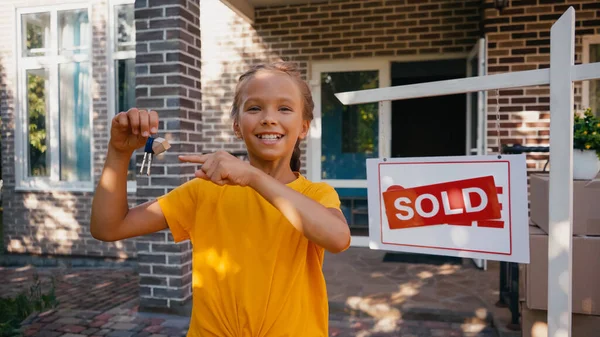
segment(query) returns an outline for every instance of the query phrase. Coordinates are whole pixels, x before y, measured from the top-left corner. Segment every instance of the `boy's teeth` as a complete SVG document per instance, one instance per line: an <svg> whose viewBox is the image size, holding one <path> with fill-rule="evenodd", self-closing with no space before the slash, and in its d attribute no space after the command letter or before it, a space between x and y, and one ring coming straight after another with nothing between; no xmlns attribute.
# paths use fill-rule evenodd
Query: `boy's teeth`
<svg viewBox="0 0 600 337"><path fill-rule="evenodd" d="M265 139L277 139L280 137L277 135L260 135L260 138Z"/></svg>

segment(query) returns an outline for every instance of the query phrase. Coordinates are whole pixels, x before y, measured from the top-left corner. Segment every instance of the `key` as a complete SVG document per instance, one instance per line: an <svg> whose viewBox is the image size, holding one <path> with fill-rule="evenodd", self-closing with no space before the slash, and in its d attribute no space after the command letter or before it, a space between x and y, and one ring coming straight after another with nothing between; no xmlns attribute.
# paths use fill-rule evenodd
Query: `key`
<svg viewBox="0 0 600 337"><path fill-rule="evenodd" d="M146 175L149 176L152 162L152 156L157 155L166 151L171 147L167 140L163 138L159 137L155 138L149 137L146 143L144 150L144 155L140 172L142 175L147 158L148 160L147 167L147 171Z"/></svg>

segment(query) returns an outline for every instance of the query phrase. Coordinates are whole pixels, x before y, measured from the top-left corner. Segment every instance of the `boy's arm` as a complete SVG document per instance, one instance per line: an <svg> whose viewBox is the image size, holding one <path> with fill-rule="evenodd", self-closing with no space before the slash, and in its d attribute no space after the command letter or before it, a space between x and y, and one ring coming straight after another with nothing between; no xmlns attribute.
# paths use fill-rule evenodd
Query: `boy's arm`
<svg viewBox="0 0 600 337"><path fill-rule="evenodd" d="M106 162L93 199L90 230L93 237L102 241L115 241L147 234L162 230L167 228L167 223L159 205L155 200L139 205L129 210L127 198L127 170L130 158L123 153L115 150L109 146Z"/></svg>
<svg viewBox="0 0 600 337"><path fill-rule="evenodd" d="M158 124L157 113L134 109L118 114L113 120L111 130L111 140L108 147L107 158L100 179L93 198L90 231L93 237L102 241L115 241L156 232L167 228L167 223L159 205L155 200L139 205L129 210L127 198L127 172L130 159L134 150L144 144L150 128L155 129Z"/></svg>
<svg viewBox="0 0 600 337"><path fill-rule="evenodd" d="M310 240L332 253L338 253L347 249L350 243L350 231L344 216L338 209L328 208L316 201L286 186L267 174L259 170L255 170L249 185L259 193L282 213L294 227Z"/></svg>

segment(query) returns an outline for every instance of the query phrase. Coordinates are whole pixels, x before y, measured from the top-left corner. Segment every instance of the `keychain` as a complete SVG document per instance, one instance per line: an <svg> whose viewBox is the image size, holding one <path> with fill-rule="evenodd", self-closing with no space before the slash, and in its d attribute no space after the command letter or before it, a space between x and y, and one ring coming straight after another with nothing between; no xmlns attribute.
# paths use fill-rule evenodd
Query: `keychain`
<svg viewBox="0 0 600 337"><path fill-rule="evenodd" d="M149 176L152 162L152 156L157 155L166 151L171 147L167 140L161 137L153 138L152 136L148 138L144 150L144 155L140 172L140 174L143 173L144 167L148 158L147 169L147 176Z"/></svg>

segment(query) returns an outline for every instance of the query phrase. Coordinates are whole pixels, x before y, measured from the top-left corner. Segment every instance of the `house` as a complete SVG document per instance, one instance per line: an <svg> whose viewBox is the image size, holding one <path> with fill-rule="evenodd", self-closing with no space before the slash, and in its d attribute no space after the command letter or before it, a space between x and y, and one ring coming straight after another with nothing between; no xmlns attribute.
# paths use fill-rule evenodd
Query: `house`
<svg viewBox="0 0 600 337"><path fill-rule="evenodd" d="M543 68L549 67L550 27L570 5L576 9L576 63L600 61L600 2L593 0L352 0L337 1L275 0L4 0L0 6L0 87L1 93L4 250L9 253L128 258L139 261L141 303L146 309L167 308L177 312L191 296L191 244L173 244L171 234L163 232L115 243L103 243L91 238L88 227L92 196L105 160L111 117L133 106L157 110L161 118L160 132L174 147L154 160L151 178L136 173L142 163L139 153L131 161L128 179L129 202L134 205L163 194L194 176L192 167L179 165L177 154L223 149L234 152L243 151L243 145L234 136L228 114L237 77L252 64L283 59L297 62L311 85L316 107L310 138L302 144L304 172L310 179L328 181L338 189L357 245L364 241L366 219L365 158L381 156L418 156L478 154L497 151L499 144L547 145L549 133L549 87L533 87L343 107L332 94L338 92ZM589 106L600 113L600 80L575 84L576 110ZM527 164L530 171L541 171L548 156L530 153ZM506 2L505 8L497 10L494 4Z"/></svg>

